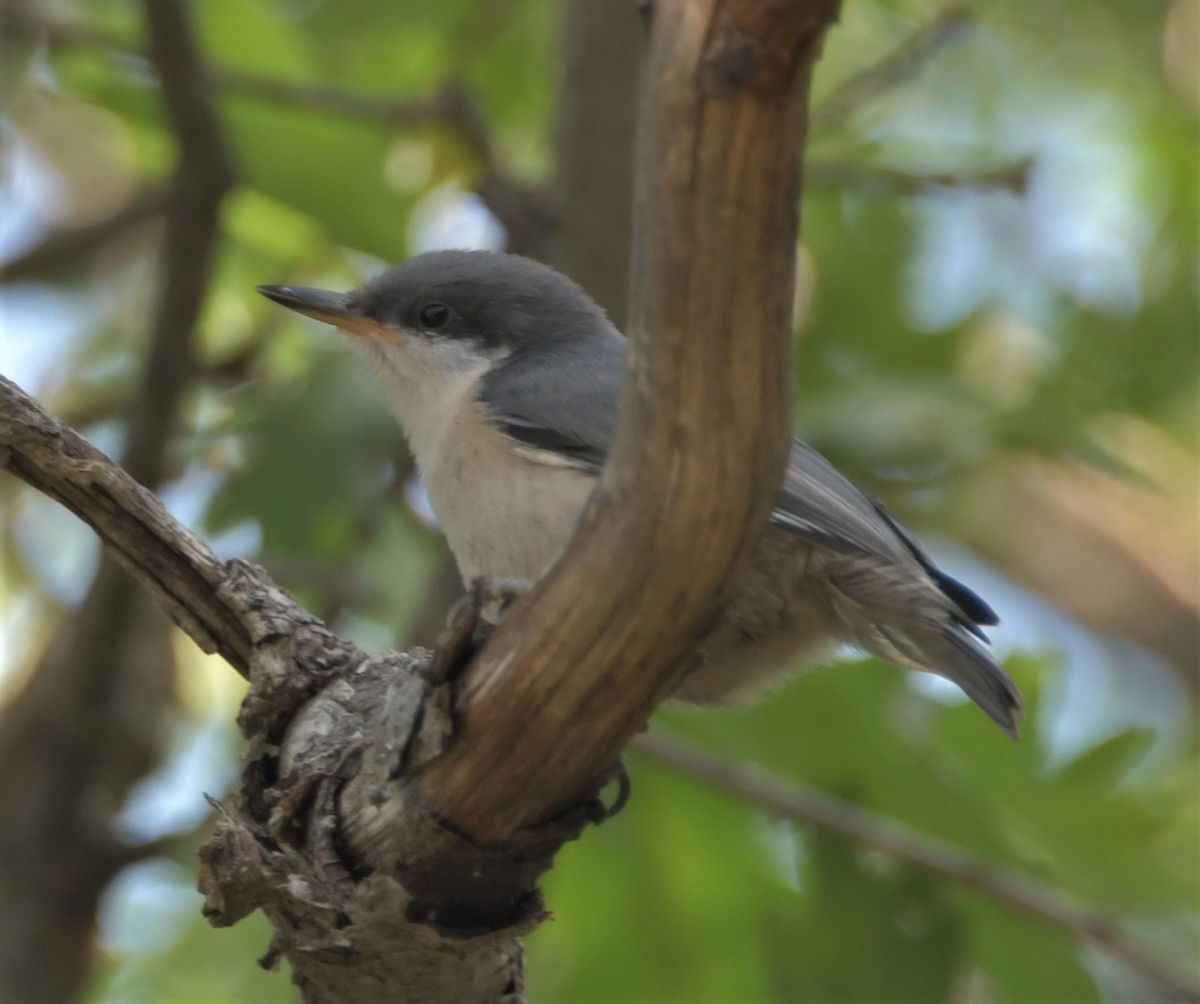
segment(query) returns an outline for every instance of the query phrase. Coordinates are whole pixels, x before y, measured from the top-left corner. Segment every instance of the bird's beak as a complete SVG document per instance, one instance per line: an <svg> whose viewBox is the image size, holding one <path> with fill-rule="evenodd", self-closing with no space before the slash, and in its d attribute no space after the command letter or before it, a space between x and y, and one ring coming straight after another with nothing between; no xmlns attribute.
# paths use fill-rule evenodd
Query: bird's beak
<svg viewBox="0 0 1200 1004"><path fill-rule="evenodd" d="M262 285L257 287L258 292L274 302L297 312L337 327L348 333L361 336L384 335L388 333L378 322L365 316L354 306L351 294L306 287L279 285Z"/></svg>

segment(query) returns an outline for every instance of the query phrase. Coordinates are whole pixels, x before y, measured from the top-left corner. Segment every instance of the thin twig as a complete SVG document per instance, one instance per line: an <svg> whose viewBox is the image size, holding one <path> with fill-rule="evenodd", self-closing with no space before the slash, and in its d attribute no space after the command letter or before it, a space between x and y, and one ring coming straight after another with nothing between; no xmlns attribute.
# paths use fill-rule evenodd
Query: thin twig
<svg viewBox="0 0 1200 1004"><path fill-rule="evenodd" d="M421 98L404 101L360 95L327 86L286 81L232 68L214 68L208 73L213 86L221 91L233 91L243 96L292 105L327 114L350 117L394 125L410 125L459 114L454 94L440 91L431 98ZM127 59L147 59L146 52L114 35L85 25L38 16L25 11L17 14L13 21L14 27L60 45L71 45L100 50Z"/></svg>
<svg viewBox="0 0 1200 1004"><path fill-rule="evenodd" d="M328 86L281 80L233 68L213 68L208 74L214 88L266 101L300 107L319 113L354 118L396 126L418 125L433 120L455 120L464 124L472 148L481 153L487 151L475 133L477 121L469 121L464 109L465 94L454 84L445 85L431 97L402 100L361 95ZM81 25L25 14L18 16L17 26L56 43L97 49L126 58L145 59L146 53L111 34Z"/></svg>
<svg viewBox="0 0 1200 1004"><path fill-rule="evenodd" d="M1109 916L1074 904L1063 890L987 860L960 847L789 778L783 778L749 762L716 757L678 738L654 732L637 737L631 746L651 758L692 775L770 813L843 836L939 876L973 886L1014 907L1067 930L1191 1002L1200 1002L1200 984L1133 942Z"/></svg>
<svg viewBox="0 0 1200 1004"><path fill-rule="evenodd" d="M856 110L914 77L940 49L958 37L971 24L973 15L965 4L955 4L946 8L885 57L846 81L814 108L810 122L810 138L815 139L841 127Z"/></svg>
<svg viewBox="0 0 1200 1004"><path fill-rule="evenodd" d="M816 158L805 167L806 187L844 190L848 189L891 196L911 196L921 194L935 188L959 188L986 189L1022 193L1026 191L1033 162L1028 159L981 169L971 168L915 173L881 166L843 161L823 161Z"/></svg>
<svg viewBox="0 0 1200 1004"><path fill-rule="evenodd" d="M487 128L474 100L458 83L450 80L428 97L400 100L361 95L326 86L278 80L233 68L213 68L208 75L213 88L221 92L300 108L319 113L358 119L395 128L412 128L429 123L441 123L453 129L479 167L475 186L477 193L510 234L519 234L526 247L537 248L553 223L554 215L550 202L540 193L518 183L503 170L494 151ZM145 59L145 53L113 35L87 27L21 12L11 20L16 28L45 38L52 42L100 49L124 58Z"/></svg>
<svg viewBox="0 0 1200 1004"><path fill-rule="evenodd" d="M33 247L0 265L0 282L14 282L33 277L42 277L48 272L70 266L124 231L148 221L163 213L169 203L169 191L164 188L146 190L104 219L80 227L66 227L54 230Z"/></svg>

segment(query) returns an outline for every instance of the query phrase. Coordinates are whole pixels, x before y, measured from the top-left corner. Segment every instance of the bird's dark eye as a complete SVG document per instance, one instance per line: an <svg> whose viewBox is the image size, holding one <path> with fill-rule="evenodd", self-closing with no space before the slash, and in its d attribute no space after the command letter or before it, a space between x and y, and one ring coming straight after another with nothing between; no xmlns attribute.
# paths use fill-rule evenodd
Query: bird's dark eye
<svg viewBox="0 0 1200 1004"><path fill-rule="evenodd" d="M439 302L431 302L426 304L421 308L418 316L421 324L425 329L435 330L446 324L450 317L450 309L446 304Z"/></svg>

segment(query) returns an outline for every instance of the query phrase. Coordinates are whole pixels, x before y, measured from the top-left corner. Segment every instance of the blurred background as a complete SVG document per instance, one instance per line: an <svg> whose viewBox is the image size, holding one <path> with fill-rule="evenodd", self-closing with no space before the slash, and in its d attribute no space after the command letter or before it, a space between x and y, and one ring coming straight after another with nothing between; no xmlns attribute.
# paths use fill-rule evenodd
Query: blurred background
<svg viewBox="0 0 1200 1004"><path fill-rule="evenodd" d="M1200 983L1200 802L1196 768L1200 625L1197 115L1200 110L1200 1L1059 0L1043 3L852 0L828 37L815 81L799 261L796 431L909 523L947 570L984 594L1004 619L992 638L1030 705L1022 741L1011 743L951 687L847 654L753 709L718 713L663 709L655 726L904 823L918 844L949 841L976 856L996 881L972 885L821 828L777 816L697 775L633 753L631 807L562 852L544 891L556 918L527 939L529 978L537 1001L1108 1001L1192 999L1168 973ZM447 246L505 247L546 260L578 279L621 323L628 270L630 163L641 27L628 0L207 0L183 6L174 0L8 0L0 81L1 371L132 471L220 553L258 561L332 627L369 649L431 642L459 588L397 429L370 379L330 333L257 297L255 284L297 282L346 289L414 252ZM211 823L203 791L220 797L237 780L239 676L170 626L102 556L92 533L63 509L9 477L1 479L3 569L0 632L0 987L97 1002L293 1000L287 976L257 968L271 933L260 916L218 932L201 919L194 856ZM1036 879L1060 915L1015 907L1002 889L1017 874ZM1137 946L1132 966L1108 932Z"/></svg>

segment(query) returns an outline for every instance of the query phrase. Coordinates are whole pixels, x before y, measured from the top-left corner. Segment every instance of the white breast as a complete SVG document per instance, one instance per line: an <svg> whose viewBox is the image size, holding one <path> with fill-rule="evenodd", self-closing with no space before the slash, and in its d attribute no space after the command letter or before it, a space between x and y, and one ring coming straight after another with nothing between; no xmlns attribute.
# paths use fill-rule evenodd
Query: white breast
<svg viewBox="0 0 1200 1004"><path fill-rule="evenodd" d="M358 344L379 373L411 445L431 503L466 583L479 576L524 580L537 579L558 556L574 528L595 480L589 474L563 464L539 462L532 451L524 452L488 421L474 394L479 379L491 362L465 352L452 343L423 343L413 338L391 343L363 340Z"/></svg>
<svg viewBox="0 0 1200 1004"><path fill-rule="evenodd" d="M421 466L426 489L466 583L479 576L525 580L537 579L559 555L580 516L595 479L567 466L540 462L517 450L509 438L485 421L481 406L471 399L462 403L440 443L440 449Z"/></svg>

